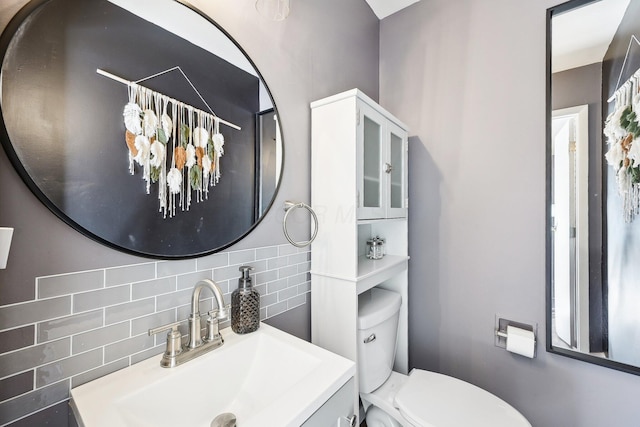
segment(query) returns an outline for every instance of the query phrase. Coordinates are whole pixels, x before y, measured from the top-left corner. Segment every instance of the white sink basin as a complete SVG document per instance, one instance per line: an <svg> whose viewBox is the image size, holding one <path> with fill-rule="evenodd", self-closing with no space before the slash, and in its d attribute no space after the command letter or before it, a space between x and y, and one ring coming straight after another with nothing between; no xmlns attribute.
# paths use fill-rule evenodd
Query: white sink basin
<svg viewBox="0 0 640 427"><path fill-rule="evenodd" d="M309 417L355 373L355 366L353 362L262 323L258 331L245 335L237 335L228 328L222 331L225 342L223 346L175 368L161 368L159 355L71 390L71 403L79 424L87 427L114 426L160 427L177 426L209 427L213 419L221 413L232 412L236 417L238 427L264 426L299 426Z"/></svg>

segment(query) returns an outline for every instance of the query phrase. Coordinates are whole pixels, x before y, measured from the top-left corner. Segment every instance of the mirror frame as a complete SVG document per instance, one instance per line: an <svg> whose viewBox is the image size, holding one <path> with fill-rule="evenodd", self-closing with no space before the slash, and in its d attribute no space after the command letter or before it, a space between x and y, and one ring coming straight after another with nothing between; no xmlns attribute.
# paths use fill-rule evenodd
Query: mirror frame
<svg viewBox="0 0 640 427"><path fill-rule="evenodd" d="M553 223L551 207L552 202L552 90L552 20L553 16L600 0L571 0L547 9L546 26L545 97L546 106L545 111L545 140L545 226L545 279L546 283L545 292L546 336L546 351L552 353L589 363L640 376L640 367L572 350L554 346L552 341L553 333L553 315L552 311L553 295L553 263L552 254L553 238L552 227ZM606 174L602 174L603 188L606 188Z"/></svg>
<svg viewBox="0 0 640 427"><path fill-rule="evenodd" d="M171 260L189 259L208 255L222 251L247 237L262 221L273 206L282 183L285 163L285 142L282 120L269 87L259 70L249 55L229 33L204 12L191 4L186 0L170 0L198 15L227 37L252 66L271 102L271 110L277 115L280 132L281 156L280 161L281 165L273 195L260 216L255 205L251 214L255 216L252 225L235 239L222 243L203 251L190 253L172 254L148 253L125 247L99 236L76 222L51 201L30 175L21 161L13 146L6 126L2 109L0 107L0 143L15 170L29 189L37 198L43 204L62 221L83 235L109 248L133 255L152 259ZM15 35L25 21L39 8L51 0L29 0L12 17L0 34L0 61L4 62L9 47ZM254 187L258 187L262 175L256 167L256 176L254 180ZM253 199L256 200L261 196L255 193ZM179 214L190 214L186 211ZM260 161L256 157L256 164Z"/></svg>

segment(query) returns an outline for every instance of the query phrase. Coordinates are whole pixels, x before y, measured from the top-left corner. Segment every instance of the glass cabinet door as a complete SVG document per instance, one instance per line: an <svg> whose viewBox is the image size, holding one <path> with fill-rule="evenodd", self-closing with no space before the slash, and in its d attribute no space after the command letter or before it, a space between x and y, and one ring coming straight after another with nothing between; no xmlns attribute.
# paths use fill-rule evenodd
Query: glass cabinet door
<svg viewBox="0 0 640 427"><path fill-rule="evenodd" d="M389 194L387 217L402 217L406 216L407 200L407 153L407 141L406 132L392 123L388 123L389 145L389 151L388 160L384 166L388 176Z"/></svg>
<svg viewBox="0 0 640 427"><path fill-rule="evenodd" d="M384 218L385 213L385 173L383 168L385 155L384 117L365 104L361 104L359 108L359 129L361 137L359 144L359 156L362 162L359 174L358 205L358 219Z"/></svg>
<svg viewBox="0 0 640 427"><path fill-rule="evenodd" d="M358 107L358 163L357 167L358 179L358 219L374 219L407 217L407 133L399 126L387 119L383 114L364 103L360 103Z"/></svg>

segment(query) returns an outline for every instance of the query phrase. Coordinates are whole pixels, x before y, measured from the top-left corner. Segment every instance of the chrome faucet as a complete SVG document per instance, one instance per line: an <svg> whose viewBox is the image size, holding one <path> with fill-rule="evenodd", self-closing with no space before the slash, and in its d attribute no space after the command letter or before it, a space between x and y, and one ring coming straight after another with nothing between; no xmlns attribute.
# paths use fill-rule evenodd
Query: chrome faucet
<svg viewBox="0 0 640 427"><path fill-rule="evenodd" d="M161 367L174 367L186 362L218 347L225 343L219 331L219 321L229 318L229 307L225 305L223 296L219 286L213 281L209 279L199 280L194 288L191 301L191 313L187 319L148 330L149 336L160 332L167 331L167 346L160 363ZM210 289L216 301L218 308L208 312L206 334L203 339L201 335L201 315L199 309L200 293L205 288ZM178 326L188 319L189 329L189 340L186 346L182 346L182 336L178 330Z"/></svg>
<svg viewBox="0 0 640 427"><path fill-rule="evenodd" d="M189 323L189 342L187 346L190 350L200 347L203 343L201 336L201 316L199 310L199 306L200 294L203 288L207 288L211 290L217 303L218 309L214 316L210 316L207 321L208 338L210 338L212 326L216 329L214 335L218 335L218 321L229 317L228 310L225 305L222 293L218 285L210 279L205 279L198 282L195 286L192 294L191 309L191 313L188 319Z"/></svg>

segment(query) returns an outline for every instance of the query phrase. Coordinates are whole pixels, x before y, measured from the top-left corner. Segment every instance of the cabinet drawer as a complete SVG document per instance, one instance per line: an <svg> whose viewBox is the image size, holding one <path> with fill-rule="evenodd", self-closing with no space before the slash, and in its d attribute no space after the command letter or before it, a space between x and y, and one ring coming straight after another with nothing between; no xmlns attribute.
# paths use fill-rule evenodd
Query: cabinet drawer
<svg viewBox="0 0 640 427"><path fill-rule="evenodd" d="M302 425L302 427L337 427L348 426L347 418L354 416L355 405L354 401L355 395L355 382L353 377L344 385L330 398L306 421Z"/></svg>

